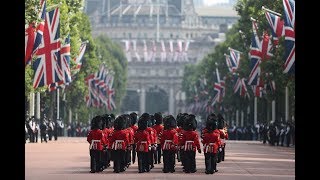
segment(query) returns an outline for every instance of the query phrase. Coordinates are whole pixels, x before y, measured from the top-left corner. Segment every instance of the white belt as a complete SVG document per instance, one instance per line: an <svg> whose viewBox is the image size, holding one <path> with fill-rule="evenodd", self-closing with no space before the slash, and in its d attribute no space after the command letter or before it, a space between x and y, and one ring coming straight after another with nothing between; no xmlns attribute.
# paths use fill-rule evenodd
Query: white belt
<svg viewBox="0 0 320 180"><path fill-rule="evenodd" d="M213 152L213 147L214 143L210 143L205 145L205 149L206 151L204 152L208 152L210 150L210 152ZM211 149L209 149L209 148L210 148Z"/></svg>
<svg viewBox="0 0 320 180"><path fill-rule="evenodd" d="M190 147L190 143L193 143L195 142L193 141L186 141L185 144L184 150L186 151L187 150L192 149L192 144L191 144L191 148Z"/></svg>
<svg viewBox="0 0 320 180"><path fill-rule="evenodd" d="M165 140L164 144L163 149L170 149L170 145L172 142L172 140Z"/></svg>
<svg viewBox="0 0 320 180"><path fill-rule="evenodd" d="M140 141L140 145L138 149L140 150L138 151L144 151L144 146L141 144L147 144L147 141Z"/></svg>
<svg viewBox="0 0 320 180"><path fill-rule="evenodd" d="M90 145L89 149L97 149L97 144L95 144L102 141L98 140L92 140Z"/></svg>
<svg viewBox="0 0 320 180"><path fill-rule="evenodd" d="M122 149L122 143L125 141L123 140L115 140L115 143L113 145L113 149L116 150L119 148L120 149ZM120 145L120 143L121 143L121 144Z"/></svg>

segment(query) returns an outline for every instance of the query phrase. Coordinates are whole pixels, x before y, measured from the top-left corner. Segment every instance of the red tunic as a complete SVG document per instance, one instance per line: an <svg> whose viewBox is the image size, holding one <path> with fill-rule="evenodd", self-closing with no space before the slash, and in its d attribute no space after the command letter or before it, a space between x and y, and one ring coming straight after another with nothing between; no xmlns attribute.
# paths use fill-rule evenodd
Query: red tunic
<svg viewBox="0 0 320 180"><path fill-rule="evenodd" d="M176 130L177 129L172 129L170 130L163 130L162 135L160 142L162 150L173 150L175 151L176 149L177 144L178 146L178 134Z"/></svg>
<svg viewBox="0 0 320 180"><path fill-rule="evenodd" d="M131 126L129 126L133 129L134 133L137 131L138 127L139 126L133 125Z"/></svg>
<svg viewBox="0 0 320 180"><path fill-rule="evenodd" d="M133 144L134 142L134 130L130 127L125 130L127 131L129 138L129 144Z"/></svg>
<svg viewBox="0 0 320 180"><path fill-rule="evenodd" d="M216 142L219 148L221 145L220 133L219 129L215 129L213 132L217 134L219 137L217 142Z"/></svg>
<svg viewBox="0 0 320 180"><path fill-rule="evenodd" d="M94 130L90 130L87 136L87 142L90 144L89 149L92 150L103 150L103 144L107 143L105 141L104 135L102 131L103 130L97 129L92 129Z"/></svg>
<svg viewBox="0 0 320 180"><path fill-rule="evenodd" d="M191 151L189 150L195 151L200 149L200 143L198 133L195 131L183 131L179 144L183 149L185 151Z"/></svg>
<svg viewBox="0 0 320 180"><path fill-rule="evenodd" d="M204 127L201 131L201 138L203 139L205 133L207 133L209 131L205 128Z"/></svg>
<svg viewBox="0 0 320 180"><path fill-rule="evenodd" d="M136 145L136 151L140 151L147 152L149 151L149 145L151 145L150 135L148 131L144 130L137 130L135 134L134 135L134 142Z"/></svg>
<svg viewBox="0 0 320 180"><path fill-rule="evenodd" d="M228 135L224 129L219 129L220 133L220 135L221 145L225 146L226 142L225 141L228 137Z"/></svg>
<svg viewBox="0 0 320 180"><path fill-rule="evenodd" d="M123 149L121 150L126 150L126 149L129 144L129 136L127 132L127 130L114 130L112 134L112 136L110 136L109 141L110 146L108 147L114 150Z"/></svg>
<svg viewBox="0 0 320 180"><path fill-rule="evenodd" d="M106 128L102 130L104 134L105 143L104 146L108 148L109 146L109 136L112 131L112 129L108 128Z"/></svg>
<svg viewBox="0 0 320 180"><path fill-rule="evenodd" d="M204 153L217 153L217 151L219 147L218 143L217 143L219 140L219 134L215 133L217 132L211 131L213 132L207 132L203 135L203 139L202 141L204 148L204 150L203 148Z"/></svg>
<svg viewBox="0 0 320 180"><path fill-rule="evenodd" d="M146 130L150 135L150 140L151 144L155 144L157 141L157 134L155 130L156 129L154 129L151 127L147 127Z"/></svg>
<svg viewBox="0 0 320 180"><path fill-rule="evenodd" d="M178 136L178 145L180 146L182 138L182 137L184 130L180 127L176 128L176 129Z"/></svg>
<svg viewBox="0 0 320 180"><path fill-rule="evenodd" d="M155 129L155 130L157 134L157 144L160 144L160 141L162 134L164 126L160 124L156 124L158 125L155 125L151 128Z"/></svg>

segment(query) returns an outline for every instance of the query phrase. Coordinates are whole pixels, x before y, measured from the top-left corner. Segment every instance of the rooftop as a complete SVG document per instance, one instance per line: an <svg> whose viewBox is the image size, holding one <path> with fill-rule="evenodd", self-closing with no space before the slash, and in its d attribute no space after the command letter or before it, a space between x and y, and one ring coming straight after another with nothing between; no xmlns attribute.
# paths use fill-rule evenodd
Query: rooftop
<svg viewBox="0 0 320 180"><path fill-rule="evenodd" d="M232 6L213 6L211 7L199 7L195 8L196 13L200 16L210 16L227 17L239 17L239 16L235 10Z"/></svg>

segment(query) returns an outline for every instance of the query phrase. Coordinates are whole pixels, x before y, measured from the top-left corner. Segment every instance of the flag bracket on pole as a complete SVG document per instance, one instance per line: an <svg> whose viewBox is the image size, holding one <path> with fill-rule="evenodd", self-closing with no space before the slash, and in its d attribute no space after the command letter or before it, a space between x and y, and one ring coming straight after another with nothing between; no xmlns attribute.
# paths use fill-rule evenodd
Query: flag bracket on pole
<svg viewBox="0 0 320 180"><path fill-rule="evenodd" d="M262 10L264 10L277 15L279 16L283 16L281 14L266 8L263 6L262 5Z"/></svg>

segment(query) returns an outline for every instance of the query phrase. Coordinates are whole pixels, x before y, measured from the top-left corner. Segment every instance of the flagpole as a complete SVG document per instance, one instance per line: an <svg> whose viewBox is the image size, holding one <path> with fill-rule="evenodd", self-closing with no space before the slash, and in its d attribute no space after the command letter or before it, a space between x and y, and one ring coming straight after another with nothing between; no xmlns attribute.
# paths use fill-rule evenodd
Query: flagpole
<svg viewBox="0 0 320 180"><path fill-rule="evenodd" d="M29 100L30 104L30 117L34 116L34 107L35 101L34 103L35 99L35 95L34 92L31 92L30 95L30 102Z"/></svg>
<svg viewBox="0 0 320 180"><path fill-rule="evenodd" d="M228 50L232 50L237 52L241 54L244 54L242 52L234 49L230 47L228 47Z"/></svg>
<svg viewBox="0 0 320 180"><path fill-rule="evenodd" d="M46 11L49 11L54 8L60 7L62 4L62 2L61 2L57 4L55 4L46 8Z"/></svg>
<svg viewBox="0 0 320 180"><path fill-rule="evenodd" d="M60 88L58 86L57 91L57 114L56 119L60 119L59 115L59 111L60 105L59 97L60 91L59 93Z"/></svg>
<svg viewBox="0 0 320 180"><path fill-rule="evenodd" d="M275 100L272 100L272 120L274 123L276 118L275 113L275 109L276 105L275 107L276 103Z"/></svg>
<svg viewBox="0 0 320 180"><path fill-rule="evenodd" d="M263 6L262 5L262 10L264 10L270 12L279 16L283 16L281 14L266 8Z"/></svg>
<svg viewBox="0 0 320 180"><path fill-rule="evenodd" d="M242 109L241 111L241 127L245 126L244 125L244 113Z"/></svg>
<svg viewBox="0 0 320 180"><path fill-rule="evenodd" d="M288 121L289 119L289 97L288 86L286 86L285 89L285 121Z"/></svg>
<svg viewBox="0 0 320 180"><path fill-rule="evenodd" d="M254 125L258 124L257 123L257 97L254 97Z"/></svg>
<svg viewBox="0 0 320 180"><path fill-rule="evenodd" d="M236 113L236 126L239 126L239 110L237 108Z"/></svg>
<svg viewBox="0 0 320 180"><path fill-rule="evenodd" d="M36 119L39 120L40 120L40 92L37 92L36 108Z"/></svg>
<svg viewBox="0 0 320 180"><path fill-rule="evenodd" d="M69 124L71 124L72 120L72 110L73 109L69 108Z"/></svg>
<svg viewBox="0 0 320 180"><path fill-rule="evenodd" d="M257 20L252 17L250 17L250 20L253 21L257 22Z"/></svg>

